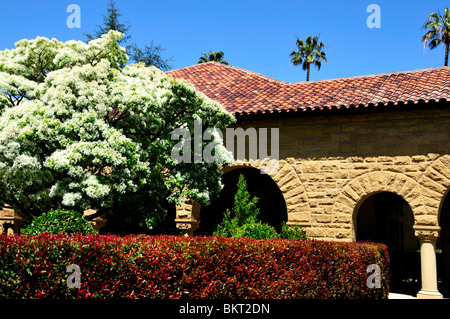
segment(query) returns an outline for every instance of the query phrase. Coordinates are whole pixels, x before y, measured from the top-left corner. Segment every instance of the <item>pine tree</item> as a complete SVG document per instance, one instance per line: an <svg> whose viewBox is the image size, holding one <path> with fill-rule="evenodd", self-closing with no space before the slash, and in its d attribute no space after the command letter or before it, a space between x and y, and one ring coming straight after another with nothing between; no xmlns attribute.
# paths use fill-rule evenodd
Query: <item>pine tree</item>
<svg viewBox="0 0 450 319"><path fill-rule="evenodd" d="M100 37L104 34L108 33L108 31L113 30L123 33L125 36L119 41L120 45L126 42L132 37L127 33L132 26L127 24L129 22L122 23L118 20L122 15L116 7L116 3L111 0L107 4L107 14L105 15L102 14L103 18L103 25L96 25L96 29L93 34L94 35L88 34L83 34L87 39L87 41L95 39Z"/></svg>
<svg viewBox="0 0 450 319"><path fill-rule="evenodd" d="M159 45L154 45L153 41L152 39L151 43L143 48L141 48L135 43L126 47L127 53L129 57L129 60L135 63L143 63L147 66L154 66L163 71L168 71L173 67L169 64L173 59L173 57L167 59L163 59L162 52L167 50ZM107 4L107 14L103 16L103 25L96 25L96 30L94 30L93 34L84 34L88 41L98 38L107 33L108 31L113 30L123 33L124 37L118 43L124 45L132 37L128 32L131 27L126 20L123 24L119 19L122 15L119 11L114 1L110 0Z"/></svg>
<svg viewBox="0 0 450 319"><path fill-rule="evenodd" d="M295 239L306 239L307 237L305 231L298 225L288 227L286 223L282 221L281 232L277 233L276 229L272 226L259 220L258 221L259 209L258 204L259 198L254 195L253 199L247 189L247 184L243 175L241 174L238 181L238 189L234 199L233 218L229 209L225 210L223 221L218 225L216 230L213 235L218 236L240 238L245 237L259 239L272 238Z"/></svg>
<svg viewBox="0 0 450 319"><path fill-rule="evenodd" d="M240 238L243 237L247 237L259 239L266 238L278 238L279 236L274 227L264 223L257 219L259 213L259 209L257 205L259 200L256 196L252 198L247 189L247 184L243 175L241 174L237 185L238 189L234 199L234 217L231 219L231 213L229 209L226 210L222 223L218 225L217 229L214 235L219 236Z"/></svg>

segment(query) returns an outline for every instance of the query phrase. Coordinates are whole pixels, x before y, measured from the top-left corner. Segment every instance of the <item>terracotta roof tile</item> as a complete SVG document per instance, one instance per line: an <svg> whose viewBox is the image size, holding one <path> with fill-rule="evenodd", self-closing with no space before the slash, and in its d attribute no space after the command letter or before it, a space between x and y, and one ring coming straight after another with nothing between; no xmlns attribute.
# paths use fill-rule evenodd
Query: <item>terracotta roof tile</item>
<svg viewBox="0 0 450 319"><path fill-rule="evenodd" d="M424 102L445 100L450 102L450 67L446 67L345 78L307 82L290 83L278 80L247 70L214 62L207 62L168 72L167 74L175 78L186 80L209 97L217 101L230 112L236 114L244 113L249 114L260 112L269 113L281 111L318 110L335 108L362 107L391 103L393 104L424 101Z"/></svg>

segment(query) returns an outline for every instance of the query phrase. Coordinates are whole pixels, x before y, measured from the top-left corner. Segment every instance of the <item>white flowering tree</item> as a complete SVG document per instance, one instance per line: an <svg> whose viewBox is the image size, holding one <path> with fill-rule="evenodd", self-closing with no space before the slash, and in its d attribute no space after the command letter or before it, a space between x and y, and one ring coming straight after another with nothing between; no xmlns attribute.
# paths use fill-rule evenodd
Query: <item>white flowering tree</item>
<svg viewBox="0 0 450 319"><path fill-rule="evenodd" d="M155 223L163 217L162 205L164 200L175 201L185 198L198 199L203 203L214 197L222 190L220 161L226 165L232 159L217 134L213 135L217 144L214 150L218 162L177 163L170 154L178 141L171 141L171 132L180 127L194 128L194 121L201 120L204 127L224 128L235 120L220 105L198 92L190 85L167 76L155 67L146 67L142 64L127 65L126 50L117 43L123 35L115 31L110 32L86 44L80 41L61 42L40 37L17 42L13 50L0 51L0 204L7 203L28 216L35 216L54 208L68 208L76 210L97 209L99 214L109 212L110 217L129 221ZM204 149L207 145L201 142Z"/></svg>

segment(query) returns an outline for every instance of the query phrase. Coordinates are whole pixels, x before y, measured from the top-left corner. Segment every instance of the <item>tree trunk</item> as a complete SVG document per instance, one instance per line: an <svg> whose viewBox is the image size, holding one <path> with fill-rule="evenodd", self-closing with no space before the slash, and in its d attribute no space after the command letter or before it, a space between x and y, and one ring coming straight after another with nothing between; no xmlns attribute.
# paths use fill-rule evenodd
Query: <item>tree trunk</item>
<svg viewBox="0 0 450 319"><path fill-rule="evenodd" d="M449 48L450 42L446 42L445 45L446 45L445 56L445 66L448 66L449 52Z"/></svg>
<svg viewBox="0 0 450 319"><path fill-rule="evenodd" d="M308 64L307 67L307 77L306 81L309 81L310 77L310 64Z"/></svg>

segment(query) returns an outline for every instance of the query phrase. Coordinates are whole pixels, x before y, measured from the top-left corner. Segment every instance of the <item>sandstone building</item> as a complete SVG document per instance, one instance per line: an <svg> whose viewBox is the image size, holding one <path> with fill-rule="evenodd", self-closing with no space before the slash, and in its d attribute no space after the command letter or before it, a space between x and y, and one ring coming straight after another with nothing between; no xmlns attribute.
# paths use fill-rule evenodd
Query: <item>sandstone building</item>
<svg viewBox="0 0 450 319"><path fill-rule="evenodd" d="M450 273L450 96L450 71L448 67L310 82L288 83L235 67L211 62L172 71L168 75L190 82L200 91L219 102L236 117L235 127L250 128L279 128L279 169L271 174L260 174L261 161L239 161L224 170L223 181L225 185L220 198L207 207L201 207L196 203L186 203L177 209L177 227L188 235L209 233L214 225L220 221L225 207L231 207L233 190L238 174L242 173L247 177L250 191L261 199L261 218L275 226L282 221L303 226L309 238L338 241L373 241L387 244L391 257L392 291L415 293L421 298L440 298L449 291Z"/></svg>
<svg viewBox="0 0 450 319"><path fill-rule="evenodd" d="M265 164L261 159L237 161L224 170L223 181L225 186L218 199L205 208L195 203L186 203L176 209L176 225L186 235L209 234L220 221L226 208L232 206L238 175L245 174L250 192L260 198L261 219L278 228L283 220L291 225L298 224L304 228L309 238L336 241L372 241L385 243L390 250L392 291L418 294L419 298L441 298L450 292L450 71L448 67L310 82L288 83L235 67L211 62L167 72L171 76L188 81L200 91L218 102L236 117L235 128L278 129L278 169L268 174L260 174ZM23 219L11 209L0 210L0 233L16 234ZM96 221L96 228L103 226L104 220Z"/></svg>

